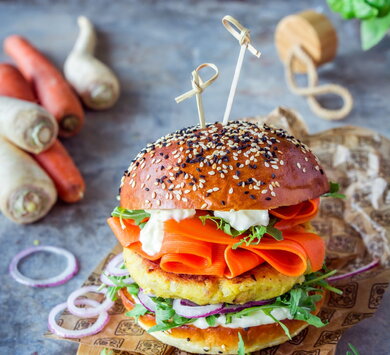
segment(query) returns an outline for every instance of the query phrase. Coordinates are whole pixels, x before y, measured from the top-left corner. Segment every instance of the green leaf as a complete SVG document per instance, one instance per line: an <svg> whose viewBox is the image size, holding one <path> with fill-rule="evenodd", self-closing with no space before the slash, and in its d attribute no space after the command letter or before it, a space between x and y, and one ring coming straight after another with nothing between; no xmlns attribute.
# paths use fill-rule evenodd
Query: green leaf
<svg viewBox="0 0 390 355"><path fill-rule="evenodd" d="M134 317L137 319L142 315L145 315L148 311L144 306L140 304L136 304L131 311L128 311L125 316Z"/></svg>
<svg viewBox="0 0 390 355"><path fill-rule="evenodd" d="M378 44L390 29L390 11L386 16L378 18L374 18L362 21L361 26L361 34L362 46L363 50L367 50Z"/></svg>
<svg viewBox="0 0 390 355"><path fill-rule="evenodd" d="M104 348L100 353L100 355L113 355L115 354L113 350L112 349Z"/></svg>
<svg viewBox="0 0 390 355"><path fill-rule="evenodd" d="M335 182L331 182L330 180L329 185L329 192L322 195L322 197L329 197L340 198L344 199L346 197L345 195L338 192L339 190L339 184Z"/></svg>
<svg viewBox="0 0 390 355"><path fill-rule="evenodd" d="M216 319L217 319L216 315L211 315L206 317L206 321L209 326L214 327L216 323Z"/></svg>
<svg viewBox="0 0 390 355"><path fill-rule="evenodd" d="M217 226L217 228L221 230L225 233L234 237L238 236L244 233L246 231L239 231L230 226L230 224L225 220L223 218L210 215L207 215L203 216L199 216L200 219L205 226L206 221L209 220L213 221Z"/></svg>
<svg viewBox="0 0 390 355"><path fill-rule="evenodd" d="M134 296L138 295L139 291L139 286L135 283L131 284L126 286L127 290L131 295L136 295Z"/></svg>
<svg viewBox="0 0 390 355"><path fill-rule="evenodd" d="M268 309L263 311L266 315L273 319L274 322L279 324L282 328L287 336L290 340L292 339L291 335L287 326L273 316L271 312L273 311Z"/></svg>
<svg viewBox="0 0 390 355"><path fill-rule="evenodd" d="M360 355L359 351L357 349L353 344L349 343L348 342L349 349L350 347L351 352L349 351L347 351L346 355Z"/></svg>
<svg viewBox="0 0 390 355"><path fill-rule="evenodd" d="M272 226L267 226L267 231L265 232L274 238L274 239L279 240L277 241L283 240L283 236L281 231L276 228Z"/></svg>
<svg viewBox="0 0 390 355"><path fill-rule="evenodd" d="M245 345L240 332L238 332L238 336L239 340L238 343L238 347L237 354L240 355L244 355L246 354L245 349Z"/></svg>
<svg viewBox="0 0 390 355"><path fill-rule="evenodd" d="M378 17L382 17L387 15L390 11L390 0L365 0L369 5L378 9Z"/></svg>
<svg viewBox="0 0 390 355"><path fill-rule="evenodd" d="M372 18L378 15L379 11L375 6L371 6L367 1L363 0L327 0L328 5L334 12L338 12L344 19L358 18L359 19L367 19Z"/></svg>
<svg viewBox="0 0 390 355"><path fill-rule="evenodd" d="M143 210L129 210L118 206L117 208L116 206L112 213L112 217L118 217L121 219L130 219L134 220L135 224L139 226L142 229L146 222L143 222L145 219L150 217L150 214L146 212Z"/></svg>

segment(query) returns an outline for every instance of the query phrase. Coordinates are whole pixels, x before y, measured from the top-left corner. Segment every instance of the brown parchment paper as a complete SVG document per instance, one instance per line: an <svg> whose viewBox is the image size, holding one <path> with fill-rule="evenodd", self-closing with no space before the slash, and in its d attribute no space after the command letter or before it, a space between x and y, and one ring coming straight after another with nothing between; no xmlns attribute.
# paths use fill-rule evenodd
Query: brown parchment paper
<svg viewBox="0 0 390 355"><path fill-rule="evenodd" d="M308 327L290 341L283 344L262 350L252 354L259 355L317 355L334 354L338 342L345 330L366 318L371 317L378 307L390 280L390 186L390 140L367 129L349 126L337 128L310 135L304 120L292 110L278 108L265 117L256 117L247 119L259 123L265 122L286 129L309 145L320 160L330 180L339 182L343 192L348 196L345 200L330 198L322 198L320 211L313 223L319 234L326 239L327 245L328 264L344 273L368 263L374 258L380 258L382 265L365 273L334 283L337 287L343 290L343 295L329 294L319 315L329 325L322 328ZM99 355L103 348L115 349L112 353L124 355L132 354L161 355L170 354L187 355L187 353L166 345L156 340L135 324L133 319L126 317L124 308L119 299L110 312L111 318L107 327L97 335L73 340L81 343L78 354L83 355ZM58 323L70 329L79 329L87 327L94 320L82 320L64 311ZM122 249L118 245L99 265L92 273L84 285L100 285L99 277L107 262ZM48 332L46 336L55 339L62 339Z"/></svg>

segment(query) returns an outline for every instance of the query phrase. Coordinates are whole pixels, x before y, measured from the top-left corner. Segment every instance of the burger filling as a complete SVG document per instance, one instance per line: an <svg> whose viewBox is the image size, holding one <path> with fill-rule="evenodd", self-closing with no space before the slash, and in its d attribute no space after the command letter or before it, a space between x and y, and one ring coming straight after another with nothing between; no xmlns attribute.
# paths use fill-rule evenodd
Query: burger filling
<svg viewBox="0 0 390 355"><path fill-rule="evenodd" d="M130 310L126 315L137 318L149 314L153 316L156 324L147 331L149 332L162 331L178 327L187 324L202 329L206 329L212 327L245 328L275 323L279 323L290 338L289 330L281 321L288 319L302 320L317 327L326 325L315 313L318 302L322 299L325 289L340 294L341 292L328 284L326 279L335 272L324 270L306 275L304 282L295 286L288 292L276 298L259 302L249 302L245 304L223 304L200 306L187 300L158 297L146 294L136 283L124 286L122 277L109 277L117 286L108 288L110 297L115 300L118 290L126 306Z"/></svg>

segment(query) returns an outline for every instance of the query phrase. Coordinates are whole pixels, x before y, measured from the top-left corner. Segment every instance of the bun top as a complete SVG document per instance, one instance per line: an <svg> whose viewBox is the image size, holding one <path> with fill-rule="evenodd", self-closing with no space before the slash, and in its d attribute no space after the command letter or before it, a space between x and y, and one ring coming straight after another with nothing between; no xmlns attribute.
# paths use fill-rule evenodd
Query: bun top
<svg viewBox="0 0 390 355"><path fill-rule="evenodd" d="M195 126L180 130L159 139L155 143L149 144L139 153L123 176L120 191L120 206L129 209L187 209L220 210L270 209L282 206L293 205L308 199L316 198L329 190L328 180L318 160L306 145L283 130L267 126L261 126L245 121L230 121L226 126L219 123L209 124L203 129Z"/></svg>

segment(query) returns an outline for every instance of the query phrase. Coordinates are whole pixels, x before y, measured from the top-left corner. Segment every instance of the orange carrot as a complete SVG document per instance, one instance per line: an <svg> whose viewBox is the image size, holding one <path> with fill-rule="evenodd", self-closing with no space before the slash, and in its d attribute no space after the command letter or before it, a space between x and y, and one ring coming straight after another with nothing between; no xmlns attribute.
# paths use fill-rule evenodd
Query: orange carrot
<svg viewBox="0 0 390 355"><path fill-rule="evenodd" d="M80 130L84 120L84 113L80 101L60 72L50 61L24 38L17 35L7 37L4 43L4 51L16 61L18 67L27 80L31 83L35 91L39 101L46 109L56 117L60 127L60 135L66 137L72 136Z"/></svg>
<svg viewBox="0 0 390 355"><path fill-rule="evenodd" d="M39 154L33 156L34 158L48 174L53 180L58 192L59 197L64 201L70 203L76 202L82 199L85 191L85 184L84 180L71 157L61 143L57 139L54 144L47 150Z"/></svg>
<svg viewBox="0 0 390 355"><path fill-rule="evenodd" d="M33 102L37 102L36 98L31 87L20 72L16 67L10 64L6 63L0 63L0 96L4 96L11 97L27 101Z"/></svg>

